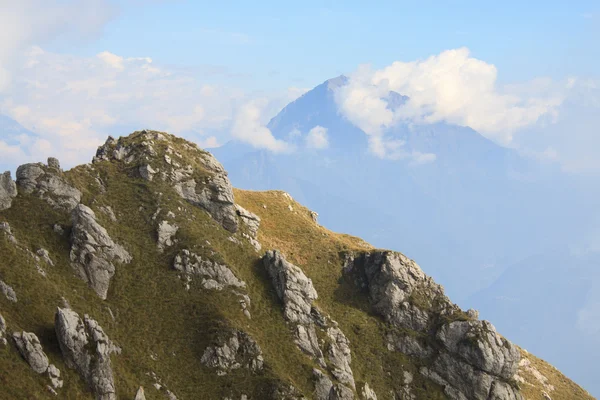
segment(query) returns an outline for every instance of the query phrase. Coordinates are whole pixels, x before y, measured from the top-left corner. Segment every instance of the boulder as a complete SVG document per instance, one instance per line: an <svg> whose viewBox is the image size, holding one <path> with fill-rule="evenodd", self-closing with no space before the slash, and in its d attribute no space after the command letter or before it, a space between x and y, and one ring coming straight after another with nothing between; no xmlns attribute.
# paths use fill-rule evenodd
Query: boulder
<svg viewBox="0 0 600 400"><path fill-rule="evenodd" d="M17 302L17 297L15 292L13 288L1 280L0 281L0 290L9 301L15 303Z"/></svg>
<svg viewBox="0 0 600 400"><path fill-rule="evenodd" d="M183 250L175 256L173 267L174 269L183 273L190 277L193 276L200 276L202 286L206 289L222 290L226 287L245 288L246 286L245 282L239 280L227 266L201 257L198 255L187 250Z"/></svg>
<svg viewBox="0 0 600 400"><path fill-rule="evenodd" d="M18 350L34 371L39 374L43 374L48 370L49 364L48 358L44 352L38 338L34 333L24 332L15 332L13 335L13 339Z"/></svg>
<svg viewBox="0 0 600 400"><path fill-rule="evenodd" d="M55 329L60 348L66 365L70 368L75 369L91 389L97 400L117 400L110 355L114 353L120 353L120 349L115 346L95 320L86 315L82 320L74 310L58 308L55 318Z"/></svg>
<svg viewBox="0 0 600 400"><path fill-rule="evenodd" d="M167 221L163 221L159 223L157 230L157 246L160 251L164 251L165 248L172 246L174 242L173 238L177 232L179 228L176 224L171 224Z"/></svg>
<svg viewBox="0 0 600 400"><path fill-rule="evenodd" d="M137 392L136 393L134 400L146 400L143 387L140 386Z"/></svg>
<svg viewBox="0 0 600 400"><path fill-rule="evenodd" d="M245 368L255 372L262 370L264 361L260 346L246 333L238 330L234 330L231 335L220 343L207 347L202 356L201 363L210 368L216 368L219 375L224 375L233 369Z"/></svg>
<svg viewBox="0 0 600 400"><path fill-rule="evenodd" d="M81 278L88 283L101 299L106 299L111 279L115 272L114 262L121 263L128 263L132 260L128 252L121 246L115 243L108 234L105 228L98 224L94 212L87 206L80 204L71 213L73 225L71 236L71 249L70 254L71 264Z"/></svg>
<svg viewBox="0 0 600 400"><path fill-rule="evenodd" d="M365 383L361 391L361 398L364 400L377 400L377 396L373 389L372 390L368 384L369 383Z"/></svg>
<svg viewBox="0 0 600 400"><path fill-rule="evenodd" d="M69 184L62 174L58 160L50 159L50 165L47 166L41 163L33 164L27 164L19 166L16 173L19 190L25 193L34 195L44 200L54 208L62 211L71 212L79 203L81 199L81 192Z"/></svg>
<svg viewBox="0 0 600 400"><path fill-rule="evenodd" d="M11 175L9 170L0 175L0 211L5 210L11 207L13 198L17 196L17 188L16 183L12 180Z"/></svg>

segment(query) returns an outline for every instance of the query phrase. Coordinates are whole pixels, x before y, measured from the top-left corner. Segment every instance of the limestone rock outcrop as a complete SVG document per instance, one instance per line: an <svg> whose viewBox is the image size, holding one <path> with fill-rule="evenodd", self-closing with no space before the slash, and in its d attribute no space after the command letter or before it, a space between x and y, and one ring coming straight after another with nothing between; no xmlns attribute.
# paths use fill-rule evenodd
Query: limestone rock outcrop
<svg viewBox="0 0 600 400"><path fill-rule="evenodd" d="M236 232L238 228L238 222L234 200L233 189L226 172L222 165L209 153L201 153L198 159L210 175L200 181L185 173L185 171L181 171L181 179L174 182L174 187L177 193L183 198L193 204L203 208L218 222L227 230L231 232Z"/></svg>
<svg viewBox="0 0 600 400"><path fill-rule="evenodd" d="M28 194L32 194L44 200L54 208L64 211L69 212L75 208L81 199L81 192L70 184L64 177L57 160L50 157L47 166L41 163L20 165L16 173L18 190Z"/></svg>
<svg viewBox="0 0 600 400"><path fill-rule="evenodd" d="M473 399L479 400L522 399L516 387L512 386L511 379L517 369L520 358L518 348L498 334L491 323L473 319L450 301L444 294L443 288L423 273L417 264L400 253L385 251L375 251L357 256L349 255L344 268L345 277L353 280L359 288L367 291L373 309L394 326L425 335L431 335L431 330L436 331L431 343L422 343L409 336L389 336L389 349L403 352L408 355L428 360L429 367L421 367L420 373L443 387L448 398L460 400Z"/></svg>
<svg viewBox="0 0 600 400"><path fill-rule="evenodd" d="M168 182L181 197L187 201L206 210L211 216L215 220L230 232L236 232L238 228L238 220L236 212L232 186L223 167L210 153L203 151L196 147L187 146L194 154L194 163L200 167L201 172L190 165L181 165L184 161L175 149L167 136L159 132L147 130L135 133L135 142L129 143L123 138L116 140L110 136L103 146L99 147L93 160L94 163L111 160L124 162L126 164L138 164L136 175L150 182L160 176L163 181ZM157 143L166 144L166 152L161 155L157 149ZM151 165L150 161L154 161L157 165Z"/></svg>
<svg viewBox="0 0 600 400"><path fill-rule="evenodd" d="M128 263L132 260L128 252L121 246L115 243L104 228L97 222L94 212L87 206L80 204L73 211L71 216L73 224L71 239L71 246L70 257L72 265L82 279L87 282L90 286L102 299L106 299L111 279L115 272L114 262L121 263Z"/></svg>
<svg viewBox="0 0 600 400"><path fill-rule="evenodd" d="M0 280L0 291L7 299L8 300L14 303L18 302L17 301L17 297L16 293L13 288L4 282L4 281Z"/></svg>
<svg viewBox="0 0 600 400"><path fill-rule="evenodd" d="M255 214L236 204L235 207L238 215L240 219L244 224L247 227L248 233L243 233L243 235L257 251L260 251L262 247L261 246L257 239L261 219Z"/></svg>
<svg viewBox="0 0 600 400"><path fill-rule="evenodd" d="M44 352L38 338L34 333L26 332L15 332L13 335L13 339L18 350L34 371L39 374L45 373L47 371L49 364L48 358Z"/></svg>
<svg viewBox="0 0 600 400"><path fill-rule="evenodd" d="M0 345L5 346L7 345L7 341L5 337L6 335L6 328L7 330L6 322L2 315L0 313Z"/></svg>
<svg viewBox="0 0 600 400"><path fill-rule="evenodd" d="M225 265L203 258L198 255L187 250L183 250L176 255L173 264L174 269L181 272L191 279L192 276L197 276L201 278L201 286L206 289L221 290L227 287L240 288L245 288L246 284L235 276L235 274Z"/></svg>
<svg viewBox="0 0 600 400"><path fill-rule="evenodd" d="M17 348L34 372L41 374L47 373L52 385L49 389L55 393L54 389L62 388L63 384L60 370L54 365L50 363L48 358L44 351L38 338L34 333L26 332L15 332L13 335L13 339Z"/></svg>
<svg viewBox="0 0 600 400"><path fill-rule="evenodd" d="M354 399L355 382L351 366L351 356L350 343L336 322L323 315L320 310L313 305L313 301L317 299L318 295L311 281L300 268L289 262L285 258L279 251L272 250L266 252L263 258L263 263L271 279L275 289L284 306L284 317L289 323L296 324L294 332L296 336L295 341L298 347L317 361L321 367L328 369L338 383L333 384L329 399ZM316 392L325 393L326 380L321 377L322 372L312 373L316 378ZM327 346L320 344L316 332L320 328L328 338Z"/></svg>
<svg viewBox="0 0 600 400"><path fill-rule="evenodd" d="M10 208L12 204L13 198L17 196L18 192L17 191L16 183L12 180L11 175L9 170L0 175L0 211Z"/></svg>
<svg viewBox="0 0 600 400"><path fill-rule="evenodd" d="M179 228L176 224L171 224L167 221L161 221L158 226L157 233L157 246L160 251L164 251L168 247L172 246L175 243L173 238L176 234Z"/></svg>
<svg viewBox="0 0 600 400"><path fill-rule="evenodd" d="M83 320L74 310L58 308L55 318L55 329L60 348L66 365L70 368L75 369L92 390L97 400L116 400L116 391L110 357L112 353L120 353L120 349L115 346L95 320L86 315Z"/></svg>
<svg viewBox="0 0 600 400"><path fill-rule="evenodd" d="M260 346L246 333L238 330L234 330L229 337L226 338L220 343L207 347L202 356L201 361L204 365L210 368L216 368L219 375L224 375L232 370L240 368L245 368L251 371L256 372L263 369L264 360Z"/></svg>

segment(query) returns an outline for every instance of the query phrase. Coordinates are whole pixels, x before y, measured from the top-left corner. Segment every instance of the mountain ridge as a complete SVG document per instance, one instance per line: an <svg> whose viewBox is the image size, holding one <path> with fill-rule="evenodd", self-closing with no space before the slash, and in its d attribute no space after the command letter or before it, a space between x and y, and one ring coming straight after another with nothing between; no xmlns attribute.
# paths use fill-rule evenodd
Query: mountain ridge
<svg viewBox="0 0 600 400"><path fill-rule="evenodd" d="M54 390L65 398L84 399L144 398L337 399L439 399L443 398L506 399L542 399L546 391L554 400L592 397L542 361L526 353L498 334L492 324L478 320L475 310L463 311L447 299L441 287L423 273L417 264L400 253L375 249L361 239L329 231L317 223L317 215L282 191L254 192L233 189L223 167L212 155L189 142L159 131L140 131L118 139L109 138L98 150L93 162L62 172L58 160L20 166L16 182L4 178L0 190L1 203L0 276L4 296L0 296L0 334L6 343L0 357L7 368L0 371L0 379L6 398L52 398Z"/></svg>

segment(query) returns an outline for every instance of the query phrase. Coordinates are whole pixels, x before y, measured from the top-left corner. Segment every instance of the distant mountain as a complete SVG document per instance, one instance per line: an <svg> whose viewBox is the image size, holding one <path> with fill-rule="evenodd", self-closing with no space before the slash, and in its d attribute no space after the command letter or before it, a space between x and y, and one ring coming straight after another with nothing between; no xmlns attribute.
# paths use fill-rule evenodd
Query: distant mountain
<svg viewBox="0 0 600 400"><path fill-rule="evenodd" d="M405 154L435 154L435 159L425 163L417 163L409 157L397 160L381 160L368 151L367 135L338 112L334 90L348 81L344 76L322 83L287 106L267 124L275 137L296 144L294 154L275 154L234 141L212 151L224 164L233 183L240 188L260 190L280 188L289 192L300 201L320 213L320 220L332 229L360 235L377 247L402 248L408 256L419 260L424 269L444 285L450 295L465 307L477 307L479 298L501 278L509 282L513 266L527 267L526 258L581 242L587 234L594 208L588 182L579 181L561 172L557 167L525 158L514 150L500 146L470 128L443 123L424 125L400 124L385 132L386 136L402 143ZM321 150L307 149L304 144L307 133L317 125L327 129L329 147ZM504 333L527 346L531 339L518 329L526 321L512 320L512 326L503 325ZM486 303L485 315L493 320L504 311L500 303ZM535 303L522 296L518 306L523 313L535 312ZM398 93L390 95L389 107L402 107L407 98ZM590 349L577 343L569 343L573 356L587 354ZM537 286L535 274L525 274L518 287ZM565 371L577 377L584 375L585 365L570 366ZM561 365L561 355L547 348L553 362ZM578 308L570 302L566 314L576 315ZM540 320L545 329L552 329L549 320ZM537 301L554 294L541 292ZM566 285L566 295L576 288ZM552 267L560 269L566 267L557 262ZM591 388L595 383L587 379L586 384ZM575 326L572 319L564 323ZM545 356L544 347L537 352ZM600 394L600 386L593 389Z"/></svg>

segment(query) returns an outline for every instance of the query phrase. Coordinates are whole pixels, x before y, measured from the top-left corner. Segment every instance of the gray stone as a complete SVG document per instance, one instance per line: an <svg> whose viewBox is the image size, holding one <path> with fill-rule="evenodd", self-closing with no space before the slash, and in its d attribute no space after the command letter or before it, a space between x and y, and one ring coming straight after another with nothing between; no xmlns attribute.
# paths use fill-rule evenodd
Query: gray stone
<svg viewBox="0 0 600 400"><path fill-rule="evenodd" d="M139 167L139 173L142 178L148 181L152 181L154 176L158 171L154 170L150 165L146 164Z"/></svg>
<svg viewBox="0 0 600 400"><path fill-rule="evenodd" d="M157 231L157 246L160 251L164 251L165 248L173 245L174 243L173 237L177 232L179 228L176 224L171 224L167 221L163 221L159 223Z"/></svg>
<svg viewBox="0 0 600 400"><path fill-rule="evenodd" d="M13 288L4 282L4 281L0 280L0 292L2 292L7 299L12 302L15 303L17 302L17 298L16 293Z"/></svg>
<svg viewBox="0 0 600 400"><path fill-rule="evenodd" d="M315 400L329 400L331 392L333 391L333 384L330 378L321 371L317 369L313 369L313 376L315 383L315 387L314 396Z"/></svg>
<svg viewBox="0 0 600 400"><path fill-rule="evenodd" d="M219 375L227 374L229 371L241 368L245 368L255 372L263 369L264 360L260 346L246 333L235 329L232 334L221 343L210 346L205 350L201 359L202 364L210 368L216 368Z"/></svg>
<svg viewBox="0 0 600 400"><path fill-rule="evenodd" d="M137 392L136 393L134 400L146 400L143 387L140 386Z"/></svg>
<svg viewBox="0 0 600 400"><path fill-rule="evenodd" d="M237 214L245 225L247 226L248 230L252 237L256 238L260 224L261 219L255 214L236 204L235 206Z"/></svg>
<svg viewBox="0 0 600 400"><path fill-rule="evenodd" d="M75 208L81 199L81 192L69 184L64 178L60 169L48 167L40 163L20 165L17 170L17 183L19 190L25 193L34 195L44 200L54 208L63 211L69 212Z"/></svg>
<svg viewBox="0 0 600 400"><path fill-rule="evenodd" d="M342 331L337 327L329 327L326 333L329 340L329 345L327 351L327 357L332 367L331 371L334 377L341 383L349 386L355 390L355 384L352 370L350 365L351 363L351 356L350 343Z"/></svg>
<svg viewBox="0 0 600 400"><path fill-rule="evenodd" d="M13 335L13 339L18 350L34 371L39 374L43 374L48 370L49 364L48 358L44 352L38 338L34 333L24 332L15 332Z"/></svg>
<svg viewBox="0 0 600 400"><path fill-rule="evenodd" d="M373 389L372 390L368 384L369 383L365 383L361 391L361 396L362 400L377 400L377 396Z"/></svg>
<svg viewBox="0 0 600 400"><path fill-rule="evenodd" d="M54 169L58 171L61 171L61 168L60 163L58 159L53 157L49 157L47 160L47 163L48 167Z"/></svg>
<svg viewBox="0 0 600 400"><path fill-rule="evenodd" d="M7 341L5 337L6 335L6 331L7 327L6 322L2 315L0 313L0 345L6 346L7 345Z"/></svg>
<svg viewBox="0 0 600 400"><path fill-rule="evenodd" d="M88 283L101 299L106 299L111 279L115 272L114 262L121 263L127 263L131 262L131 257L126 250L111 239L105 228L98 224L94 212L87 206L80 204L72 211L73 229L72 227L70 260L73 267L81 278Z"/></svg>
<svg viewBox="0 0 600 400"><path fill-rule="evenodd" d="M447 350L479 369L493 375L506 379L512 378L517 370L520 359L520 353L517 347L497 333L493 325L487 321L455 321L442 327L438 332L437 337Z"/></svg>
<svg viewBox="0 0 600 400"><path fill-rule="evenodd" d="M310 279L305 275L301 269L287 261L283 255L277 250L266 251L266 253L263 258L263 263L272 281L279 298L284 302L284 315L286 320L290 322L300 323L305 325L313 323L313 319L311 315L312 302L318 298L317 293Z"/></svg>
<svg viewBox="0 0 600 400"><path fill-rule="evenodd" d="M59 369L54 365L50 363L47 370L48 376L54 389L62 388L64 383L62 379L61 378L61 373Z"/></svg>
<svg viewBox="0 0 600 400"><path fill-rule="evenodd" d="M110 355L114 353L120 353L120 349L115 346L95 320L86 315L82 321L77 313L69 309L58 308L55 319L55 329L60 348L66 365L70 368L75 369L92 390L97 400L117 400Z"/></svg>
<svg viewBox="0 0 600 400"><path fill-rule="evenodd" d="M49 266L54 266L54 263L52 259L50 258L49 253L46 249L41 248L36 251L36 255L46 262Z"/></svg>
<svg viewBox="0 0 600 400"><path fill-rule="evenodd" d="M242 288L246 288L246 283L238 279L229 268L225 265L203 258L198 255L187 250L183 250L175 256L173 267L174 269L183 273L190 277L193 276L198 276L202 279L201 284L206 289L222 290L226 287Z"/></svg>
<svg viewBox="0 0 600 400"><path fill-rule="evenodd" d="M13 198L17 196L17 188L16 183L12 180L10 170L0 175L0 211L5 210L11 207Z"/></svg>
<svg viewBox="0 0 600 400"><path fill-rule="evenodd" d="M388 348L412 356L428 360L429 367L420 369L421 374L444 387L446 395L451 399L478 399L487 400L493 388L498 398L521 399L518 389L507 383L516 372L520 358L518 348L498 334L489 322L476 320L476 311L464 313L444 295L443 288L423 273L416 263L399 253L384 251L376 251L347 258L343 273L354 280L361 289L367 289L373 309L396 327L413 331L417 334L388 334ZM442 324L435 335L436 350L435 354L429 346L422 344L415 338L419 335L431 335L431 328L436 329L433 323ZM442 325L444 319L455 315L462 319ZM466 313L469 320L463 320Z"/></svg>

